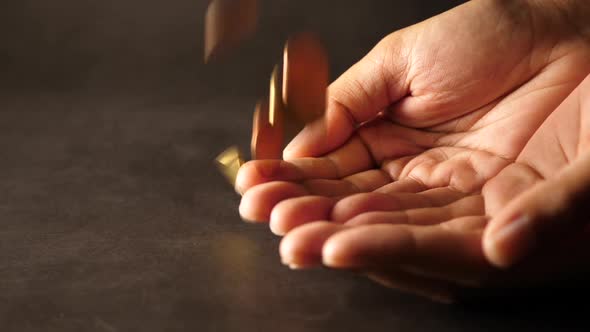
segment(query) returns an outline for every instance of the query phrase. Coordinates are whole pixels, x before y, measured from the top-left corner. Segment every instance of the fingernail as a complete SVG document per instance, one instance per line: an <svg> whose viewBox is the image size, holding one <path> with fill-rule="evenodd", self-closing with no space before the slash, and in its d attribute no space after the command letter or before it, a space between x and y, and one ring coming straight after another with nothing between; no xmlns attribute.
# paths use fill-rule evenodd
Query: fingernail
<svg viewBox="0 0 590 332"><path fill-rule="evenodd" d="M283 265L290 266L294 264L293 262L292 264L293 259L290 257L281 256L281 262Z"/></svg>
<svg viewBox="0 0 590 332"><path fill-rule="evenodd" d="M290 264L288 265L291 270L300 270L304 269L304 267L300 265L294 264Z"/></svg>
<svg viewBox="0 0 590 332"><path fill-rule="evenodd" d="M297 270L310 269L315 267L315 265L298 262L294 262L294 261L295 260L290 257L281 257L281 261L283 265L287 266L292 270Z"/></svg>
<svg viewBox="0 0 590 332"><path fill-rule="evenodd" d="M243 217L244 216L240 216L241 220L245 223L250 224L261 224L262 222L255 220L248 219Z"/></svg>
<svg viewBox="0 0 590 332"><path fill-rule="evenodd" d="M259 224L264 222L263 218L254 218L254 216L252 212L246 204L245 205L243 200L242 199L238 208L239 212L239 215L242 220L243 221L250 224Z"/></svg>
<svg viewBox="0 0 590 332"><path fill-rule="evenodd" d="M524 215L519 217L518 217L511 222L505 225L491 235L491 244L494 248L497 258L496 256L497 263L505 267L510 266L519 261L535 246L535 236L530 216Z"/></svg>
<svg viewBox="0 0 590 332"><path fill-rule="evenodd" d="M277 223L272 221L272 214L271 216L271 220L269 223L269 227L272 233L278 236L283 236L287 233L277 225Z"/></svg>

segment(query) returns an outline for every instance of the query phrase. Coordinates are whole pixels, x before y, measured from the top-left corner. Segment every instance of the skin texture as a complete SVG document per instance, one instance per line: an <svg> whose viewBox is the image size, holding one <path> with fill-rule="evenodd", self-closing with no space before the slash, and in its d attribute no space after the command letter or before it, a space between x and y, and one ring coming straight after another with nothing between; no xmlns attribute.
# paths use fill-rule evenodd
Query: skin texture
<svg viewBox="0 0 590 332"><path fill-rule="evenodd" d="M284 150L285 161L262 160L248 163L240 169L236 186L243 196L239 211L245 220L270 223L271 231L284 236L280 249L282 261L293 268L326 267L360 272L383 284L440 300L449 300L458 289L534 285L557 281L589 270L590 233L588 213L584 207L590 200L590 75L590 43L584 21L574 19L587 9L582 1L493 1L477 0L385 37L371 52L330 86L326 117L307 126Z"/></svg>

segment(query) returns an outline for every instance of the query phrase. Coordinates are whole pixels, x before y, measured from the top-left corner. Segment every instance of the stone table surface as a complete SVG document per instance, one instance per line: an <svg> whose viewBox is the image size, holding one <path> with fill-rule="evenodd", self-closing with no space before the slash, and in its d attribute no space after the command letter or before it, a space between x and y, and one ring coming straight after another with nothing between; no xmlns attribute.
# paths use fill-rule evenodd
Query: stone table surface
<svg viewBox="0 0 590 332"><path fill-rule="evenodd" d="M564 326L570 326L569 331L588 331L589 326L583 318L587 303L564 314L558 313L562 303L538 293L537 300L522 303L500 302L483 307L457 306L448 307L382 288L358 276L327 271L292 272L281 265L277 252L278 240L266 227L243 224L237 214L238 197L218 173L212 162L219 150L249 133L239 116L231 116L249 100L221 100L206 104L175 104L164 101L84 99L65 97L30 95L4 102L0 116L0 329L4 331L269 331L429 331L562 331Z"/></svg>

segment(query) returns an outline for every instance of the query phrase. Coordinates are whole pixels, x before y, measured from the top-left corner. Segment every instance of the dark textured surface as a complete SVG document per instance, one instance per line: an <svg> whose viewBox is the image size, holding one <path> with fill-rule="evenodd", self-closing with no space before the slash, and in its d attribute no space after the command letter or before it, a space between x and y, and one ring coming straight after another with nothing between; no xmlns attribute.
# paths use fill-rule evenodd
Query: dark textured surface
<svg viewBox="0 0 590 332"><path fill-rule="evenodd" d="M264 93L272 64L280 55L283 40L290 32L303 27L319 31L331 52L334 76L343 71L388 32L418 21L459 3L450 1L265 1L260 30L256 37L233 54L210 66L202 66L202 17L207 3L201 0L149 1L10 0L0 3L0 331L12 331L468 331L589 331L574 309L566 315L553 310L562 303L493 304L487 307L446 307L380 288L357 276L324 271L292 272L280 265L277 253L278 240L266 228L242 224L237 213L238 199L211 163L217 154L232 143L248 144L251 112L257 96Z"/></svg>

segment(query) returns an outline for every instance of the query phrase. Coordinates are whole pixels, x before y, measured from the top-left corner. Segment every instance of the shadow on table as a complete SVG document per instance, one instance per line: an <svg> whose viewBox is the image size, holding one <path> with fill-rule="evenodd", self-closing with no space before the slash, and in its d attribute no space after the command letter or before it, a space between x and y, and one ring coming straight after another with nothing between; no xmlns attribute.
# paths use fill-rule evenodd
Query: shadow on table
<svg viewBox="0 0 590 332"><path fill-rule="evenodd" d="M536 322L545 328L561 326L562 329L583 327L583 330L590 330L590 322L586 319L590 306L587 300L590 296L590 287L585 280L571 281L567 285L513 289L495 289L464 296L458 306L464 313L478 317L501 317L506 320Z"/></svg>
<svg viewBox="0 0 590 332"><path fill-rule="evenodd" d="M357 305L367 311L377 314L394 314L422 324L436 324L438 331L449 331L458 328L467 331L514 331L518 330L551 331L590 331L590 322L587 318L590 306L587 300L590 296L590 288L584 280L576 282L570 282L563 286L557 287L552 287L520 289L492 289L474 292L470 294L463 293L456 304L450 305L439 304L407 294L403 294L395 290L388 290L376 285L363 284L355 290L353 296Z"/></svg>

